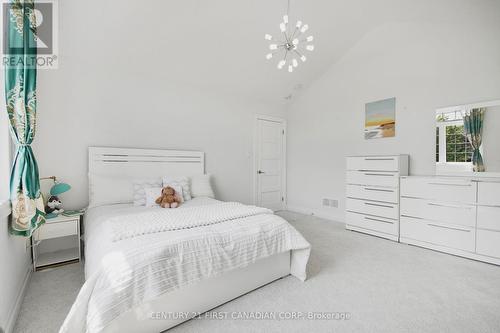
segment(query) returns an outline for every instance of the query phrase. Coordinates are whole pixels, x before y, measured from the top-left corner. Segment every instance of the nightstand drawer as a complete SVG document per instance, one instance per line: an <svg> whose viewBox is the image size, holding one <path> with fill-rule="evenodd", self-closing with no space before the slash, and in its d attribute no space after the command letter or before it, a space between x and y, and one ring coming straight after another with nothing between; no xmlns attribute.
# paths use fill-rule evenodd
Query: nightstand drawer
<svg viewBox="0 0 500 333"><path fill-rule="evenodd" d="M37 233L35 233L35 240L41 240L54 238L67 236L72 235L77 235L78 233L77 229L78 225L77 220L72 221L52 223L47 223L41 226Z"/></svg>

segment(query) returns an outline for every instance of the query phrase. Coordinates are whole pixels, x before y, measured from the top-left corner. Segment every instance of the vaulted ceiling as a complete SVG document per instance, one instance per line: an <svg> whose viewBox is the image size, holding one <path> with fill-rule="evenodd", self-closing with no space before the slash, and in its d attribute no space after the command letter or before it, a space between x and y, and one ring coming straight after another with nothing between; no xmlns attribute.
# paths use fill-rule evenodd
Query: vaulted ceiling
<svg viewBox="0 0 500 333"><path fill-rule="evenodd" d="M264 40L264 33L279 34L279 24L286 9L286 0L178 0L120 1L103 0L59 2L62 14L72 11L74 15L87 17L87 21L101 32L100 36L88 35L88 40L77 41L84 48L88 45L101 54L113 57L113 65L121 65L127 70L135 71L154 70L157 75L169 81L196 85L225 93L246 96L263 101L283 102L286 96L297 93L301 86L307 86L330 66L336 62L366 34L377 26L391 21L404 20L452 21L469 20L479 6L493 6L494 0L377 0L291 0L290 19L293 23L298 19L309 24L310 32L315 38L315 51L308 55L308 61L300 66L294 73L288 73L285 69L278 71L276 67L277 60L266 61L265 56L268 51L268 42ZM71 22L66 21L66 29L79 29L80 35L88 26L71 26ZM62 44L60 52L65 52Z"/></svg>

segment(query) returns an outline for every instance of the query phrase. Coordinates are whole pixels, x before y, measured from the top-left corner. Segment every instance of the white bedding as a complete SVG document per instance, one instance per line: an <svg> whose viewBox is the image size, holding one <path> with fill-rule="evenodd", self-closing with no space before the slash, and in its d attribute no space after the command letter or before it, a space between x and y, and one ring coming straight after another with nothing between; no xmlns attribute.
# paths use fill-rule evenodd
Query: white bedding
<svg viewBox="0 0 500 333"><path fill-rule="evenodd" d="M283 219L266 210L248 206L234 207L213 199L200 197L186 202L173 214L159 208L148 208L122 204L98 207L89 210L85 217L86 281L59 332L99 332L116 317L139 304L153 299L165 293L229 271L249 265L260 259L292 249L291 274L302 280L306 279L306 265L309 257L310 245L298 232ZM180 212L202 212L206 208L218 217L202 218L197 222L185 217L186 227L179 229L180 221L174 222L171 217L185 215ZM165 223L175 224L175 228L157 228L163 214ZM119 233L120 219L125 233ZM117 238L117 234L128 235ZM139 225L132 225L135 219Z"/></svg>

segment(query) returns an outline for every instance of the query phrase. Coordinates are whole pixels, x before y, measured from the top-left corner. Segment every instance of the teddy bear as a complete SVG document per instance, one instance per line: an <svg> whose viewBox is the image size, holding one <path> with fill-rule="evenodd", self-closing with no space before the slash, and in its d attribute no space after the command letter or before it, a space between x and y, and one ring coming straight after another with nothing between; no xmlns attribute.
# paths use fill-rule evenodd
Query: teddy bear
<svg viewBox="0 0 500 333"><path fill-rule="evenodd" d="M163 208L176 208L180 205L181 201L180 197L179 196L173 188L169 186L162 188L162 193L160 197L156 199L155 203L159 205Z"/></svg>

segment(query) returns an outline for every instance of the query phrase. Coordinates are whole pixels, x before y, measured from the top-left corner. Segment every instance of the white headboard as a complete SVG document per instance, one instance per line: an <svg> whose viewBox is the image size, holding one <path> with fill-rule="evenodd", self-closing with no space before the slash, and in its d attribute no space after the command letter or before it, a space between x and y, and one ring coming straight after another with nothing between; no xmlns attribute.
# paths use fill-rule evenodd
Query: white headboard
<svg viewBox="0 0 500 333"><path fill-rule="evenodd" d="M89 179L91 182L93 174L135 178L144 178L171 175L174 176L191 176L199 174L204 174L205 169L204 156L204 152L194 151L173 150L151 149L121 148L107 147L89 147Z"/></svg>

